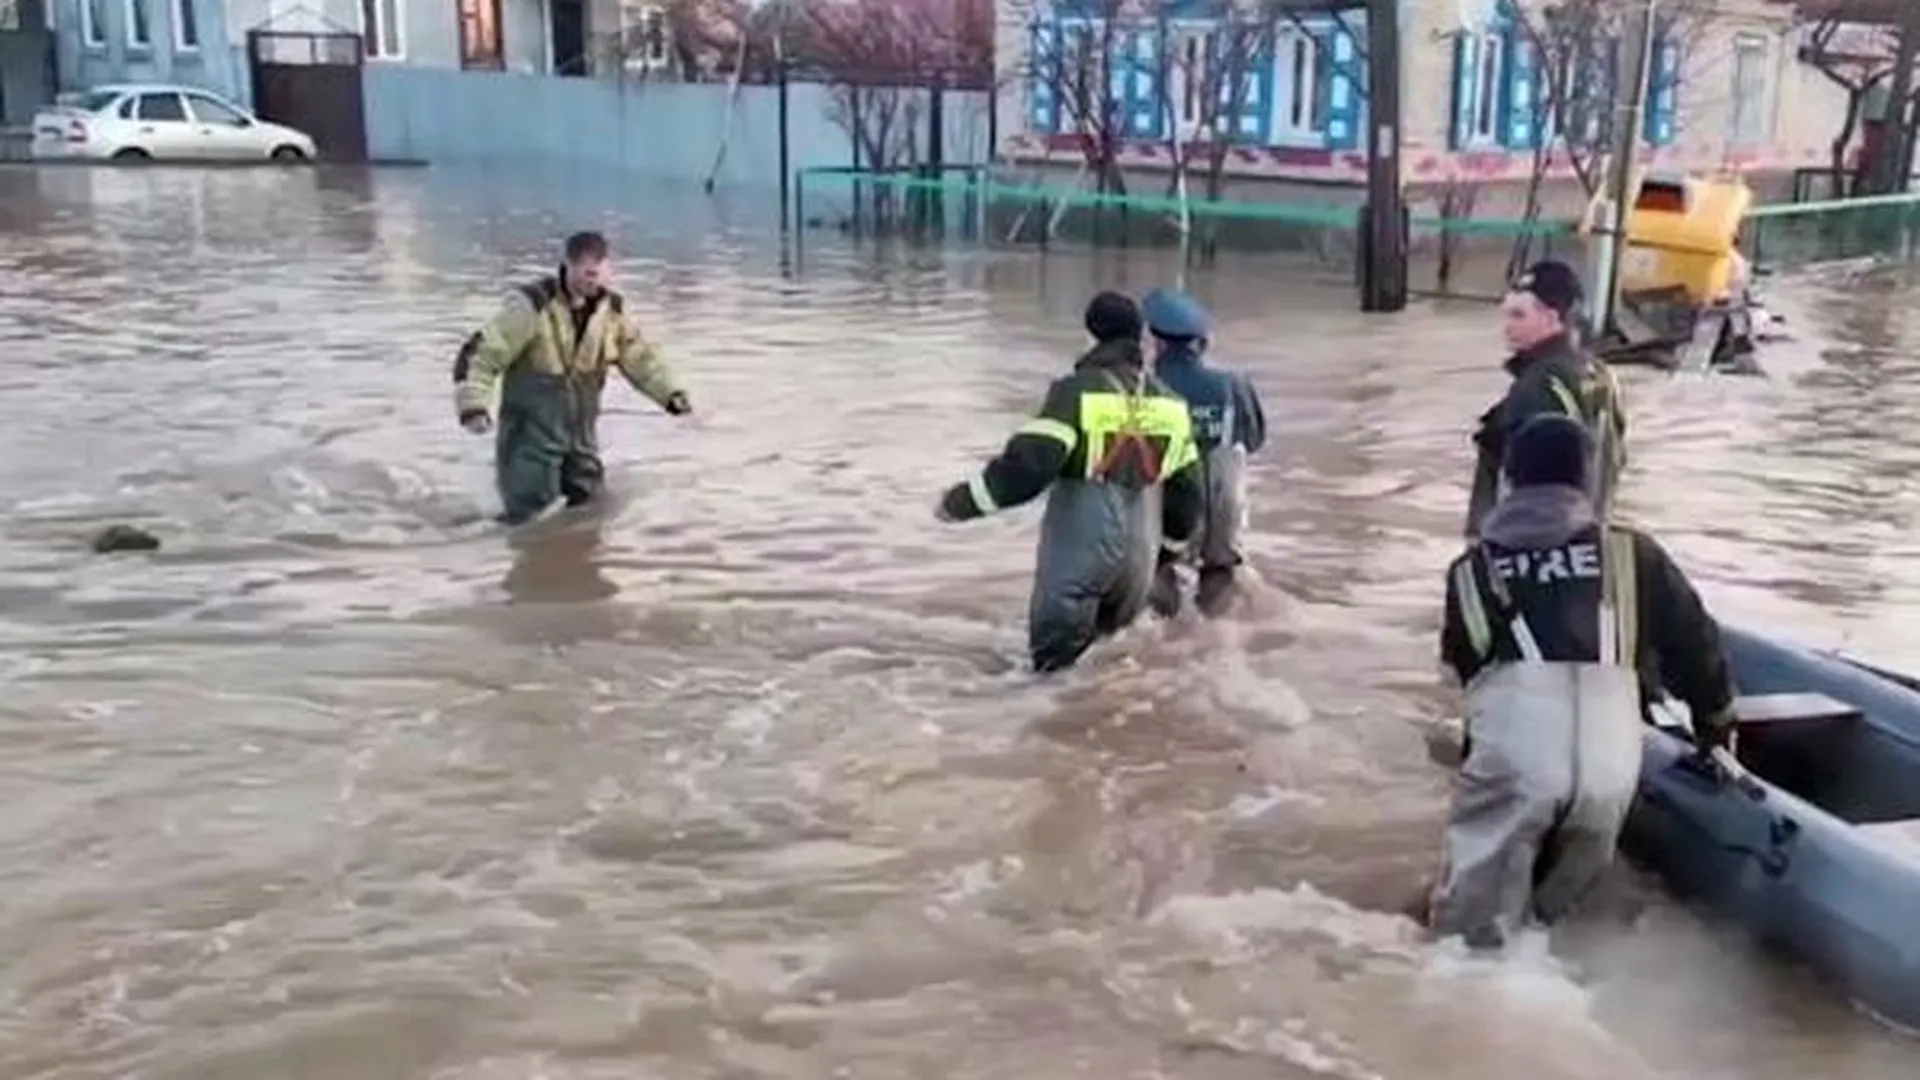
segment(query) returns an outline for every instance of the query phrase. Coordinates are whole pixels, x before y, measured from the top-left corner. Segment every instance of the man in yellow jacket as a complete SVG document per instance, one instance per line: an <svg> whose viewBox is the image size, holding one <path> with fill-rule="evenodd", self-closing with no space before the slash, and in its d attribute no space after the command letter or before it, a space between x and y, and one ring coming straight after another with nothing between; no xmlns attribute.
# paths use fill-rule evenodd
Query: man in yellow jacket
<svg viewBox="0 0 1920 1080"><path fill-rule="evenodd" d="M621 295L607 287L612 271L608 241L598 232L580 232L566 240L563 265L554 274L516 288L499 312L462 345L453 368L459 423L477 435L496 430L489 412L499 383L499 403L495 449L497 486L504 506L498 520L512 526L533 519L562 497L570 507L590 502L602 492L604 469L598 453L597 426L608 370L615 369L637 390L675 417L691 413L691 403L656 350L627 318Z"/></svg>

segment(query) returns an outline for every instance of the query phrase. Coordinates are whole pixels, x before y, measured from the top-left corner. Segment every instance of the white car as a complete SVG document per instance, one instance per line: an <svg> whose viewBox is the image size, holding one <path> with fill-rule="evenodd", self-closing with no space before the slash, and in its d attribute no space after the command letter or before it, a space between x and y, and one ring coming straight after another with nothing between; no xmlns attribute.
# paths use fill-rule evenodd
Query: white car
<svg viewBox="0 0 1920 1080"><path fill-rule="evenodd" d="M290 162L311 161L317 157L314 139L295 129L258 119L240 107L206 91L190 87L155 84L108 85L89 91L60 95L52 108L35 115L31 156L37 160L167 160L212 161L271 160Z"/></svg>

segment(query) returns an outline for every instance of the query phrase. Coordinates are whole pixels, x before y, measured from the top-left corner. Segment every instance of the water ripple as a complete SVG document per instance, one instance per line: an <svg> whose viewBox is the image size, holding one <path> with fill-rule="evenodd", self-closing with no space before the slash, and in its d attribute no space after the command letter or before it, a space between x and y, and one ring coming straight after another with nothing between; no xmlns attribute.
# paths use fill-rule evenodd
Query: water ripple
<svg viewBox="0 0 1920 1080"><path fill-rule="evenodd" d="M1078 307L1093 287L1157 285L1171 272L1159 257L930 253L815 239L802 274L783 277L766 206L572 176L49 170L0 173L0 622L0 890L0 1075L27 1077L947 1077L1341 1077L1906 1077L1911 1051L1636 882L1628 908L1562 948L1489 973L1420 943L1392 910L1429 867L1442 792L1417 731L1450 705L1432 674L1437 573L1457 548L1469 420L1500 387L1486 308L1421 306L1398 319L1358 319L1344 285L1239 263L1195 281L1220 315L1219 350L1252 372L1267 396L1277 444L1256 468L1252 591L1230 622L1136 627L1064 679L1036 681L1019 670L1034 513L955 528L932 520L932 496L991 450L1078 345ZM1920 663L1895 621L1920 580L1911 474L1920 464L1906 276L1778 284L1803 333L1768 380L1631 378L1634 460L1624 511L1654 526L1730 615ZM503 537L490 527L489 447L454 426L447 369L453 348L517 275L541 272L561 234L587 224L613 234L631 306L682 371L701 413L676 423L616 387L603 428L615 496L606 508ZM91 531L135 521L167 541L153 557L92 557Z"/></svg>

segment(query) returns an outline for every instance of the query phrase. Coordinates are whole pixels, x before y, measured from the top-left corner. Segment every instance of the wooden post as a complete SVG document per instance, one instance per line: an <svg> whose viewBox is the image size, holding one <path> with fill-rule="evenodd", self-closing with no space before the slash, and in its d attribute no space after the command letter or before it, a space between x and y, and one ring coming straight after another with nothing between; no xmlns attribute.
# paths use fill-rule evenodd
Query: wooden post
<svg viewBox="0 0 1920 1080"><path fill-rule="evenodd" d="M1407 301L1406 219L1402 189L1401 160L1402 137L1400 95L1402 75L1398 0L1368 0L1367 43L1368 77L1368 196L1364 213L1360 279L1362 312L1397 312L1405 309Z"/></svg>

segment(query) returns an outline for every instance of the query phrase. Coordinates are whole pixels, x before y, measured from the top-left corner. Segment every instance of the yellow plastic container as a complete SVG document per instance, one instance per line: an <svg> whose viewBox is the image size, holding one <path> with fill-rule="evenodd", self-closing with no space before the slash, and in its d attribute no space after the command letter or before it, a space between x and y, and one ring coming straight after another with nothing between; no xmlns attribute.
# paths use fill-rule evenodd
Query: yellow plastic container
<svg viewBox="0 0 1920 1080"><path fill-rule="evenodd" d="M1735 245L1742 222L1754 198L1750 187L1736 178L1648 177L1643 180L1627 219L1627 246L1621 260L1621 288L1628 293L1683 287L1692 302L1702 307L1727 296L1735 259Z"/></svg>

